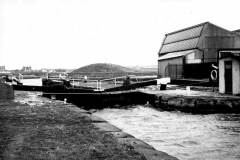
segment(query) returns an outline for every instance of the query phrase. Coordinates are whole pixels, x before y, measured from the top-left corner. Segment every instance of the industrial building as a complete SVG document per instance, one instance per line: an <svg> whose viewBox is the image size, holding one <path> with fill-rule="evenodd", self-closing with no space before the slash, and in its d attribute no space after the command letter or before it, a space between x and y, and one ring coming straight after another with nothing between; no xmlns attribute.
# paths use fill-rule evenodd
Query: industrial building
<svg viewBox="0 0 240 160"><path fill-rule="evenodd" d="M236 48L240 48L240 30L230 31L215 25L209 22L203 23L186 28L170 33L166 34L158 54L158 77L169 77L172 79L185 79L189 78L194 79L201 79L210 78L210 73L212 69L212 65L218 65L218 49Z"/></svg>
<svg viewBox="0 0 240 160"><path fill-rule="evenodd" d="M23 72L31 72L32 70L31 66L23 66L21 70Z"/></svg>

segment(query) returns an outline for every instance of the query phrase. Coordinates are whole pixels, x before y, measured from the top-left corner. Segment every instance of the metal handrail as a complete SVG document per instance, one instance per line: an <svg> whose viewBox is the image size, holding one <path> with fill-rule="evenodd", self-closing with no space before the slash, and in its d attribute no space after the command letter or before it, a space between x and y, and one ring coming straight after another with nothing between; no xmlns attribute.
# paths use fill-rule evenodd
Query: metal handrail
<svg viewBox="0 0 240 160"><path fill-rule="evenodd" d="M123 80L126 79L126 76L121 76L119 77L109 78L98 80L85 79L84 77L78 78L72 78L68 79L72 82L72 86L75 87L76 87L75 82L81 82L86 81L86 83L88 82L92 82L96 83L96 88L99 92L100 91L104 90L103 85L102 87L103 83L103 82L110 81L114 81L114 85L116 88L118 80L119 79L121 79L121 81L125 81ZM157 78L157 76L156 75L148 76L139 76L133 75L129 75L127 76L131 78L129 79L136 79L137 82L139 82L139 79L148 78ZM60 78L50 78L49 76L49 80L50 79L58 80L62 78L58 77Z"/></svg>

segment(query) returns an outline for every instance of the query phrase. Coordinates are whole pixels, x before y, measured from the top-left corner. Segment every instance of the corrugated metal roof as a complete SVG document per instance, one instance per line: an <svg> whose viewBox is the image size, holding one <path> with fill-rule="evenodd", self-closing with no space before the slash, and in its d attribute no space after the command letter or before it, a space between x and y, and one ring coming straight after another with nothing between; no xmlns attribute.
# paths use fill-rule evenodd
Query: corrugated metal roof
<svg viewBox="0 0 240 160"><path fill-rule="evenodd" d="M164 53L171 52L180 51L184 50L193 49L197 47L197 43L198 43L199 38L200 37L186 40L173 43L166 44L162 46L161 51L160 53Z"/></svg>
<svg viewBox="0 0 240 160"><path fill-rule="evenodd" d="M182 57L180 56L185 56L186 55L194 52L194 50L186 50L188 51L183 51L177 52L169 53L158 58L160 59L157 60L163 60L173 58Z"/></svg>
<svg viewBox="0 0 240 160"><path fill-rule="evenodd" d="M204 23L187 28L174 32L167 34L163 42L163 44L161 48L159 53L162 54L171 52L175 52L184 50L188 50L196 48L198 43L199 38L201 35L202 30L204 26L204 25L208 22Z"/></svg>
<svg viewBox="0 0 240 160"><path fill-rule="evenodd" d="M196 38L194 37L199 37L201 33L203 26L202 24L201 26L199 26L195 28L193 28L179 32L173 34L167 35L166 40L165 38L164 44L171 43L178 41L189 39Z"/></svg>

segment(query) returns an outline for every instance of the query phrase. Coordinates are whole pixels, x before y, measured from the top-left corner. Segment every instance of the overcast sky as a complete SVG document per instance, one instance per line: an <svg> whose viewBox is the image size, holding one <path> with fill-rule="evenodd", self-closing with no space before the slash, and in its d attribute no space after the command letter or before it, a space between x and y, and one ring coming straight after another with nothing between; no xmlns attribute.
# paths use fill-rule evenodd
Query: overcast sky
<svg viewBox="0 0 240 160"><path fill-rule="evenodd" d="M177 30L207 21L227 29L232 30L240 29L240 13L238 0L0 0L0 65L5 65L7 69L19 69L23 66L32 66L33 69L48 68L76 68L93 63L111 63L125 66L144 65L157 65L157 54L165 34Z"/></svg>

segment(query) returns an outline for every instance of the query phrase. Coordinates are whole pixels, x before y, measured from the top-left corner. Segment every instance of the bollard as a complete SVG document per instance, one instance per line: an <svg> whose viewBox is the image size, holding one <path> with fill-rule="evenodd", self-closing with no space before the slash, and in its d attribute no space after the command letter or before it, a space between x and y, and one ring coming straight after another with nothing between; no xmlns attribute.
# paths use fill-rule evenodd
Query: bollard
<svg viewBox="0 0 240 160"><path fill-rule="evenodd" d="M190 86L186 86L186 94L189 95L191 90L190 91Z"/></svg>
<svg viewBox="0 0 240 160"><path fill-rule="evenodd" d="M56 100L56 95L51 95L51 99L53 100Z"/></svg>
<svg viewBox="0 0 240 160"><path fill-rule="evenodd" d="M68 103L67 102L67 98L64 98L64 104Z"/></svg>

